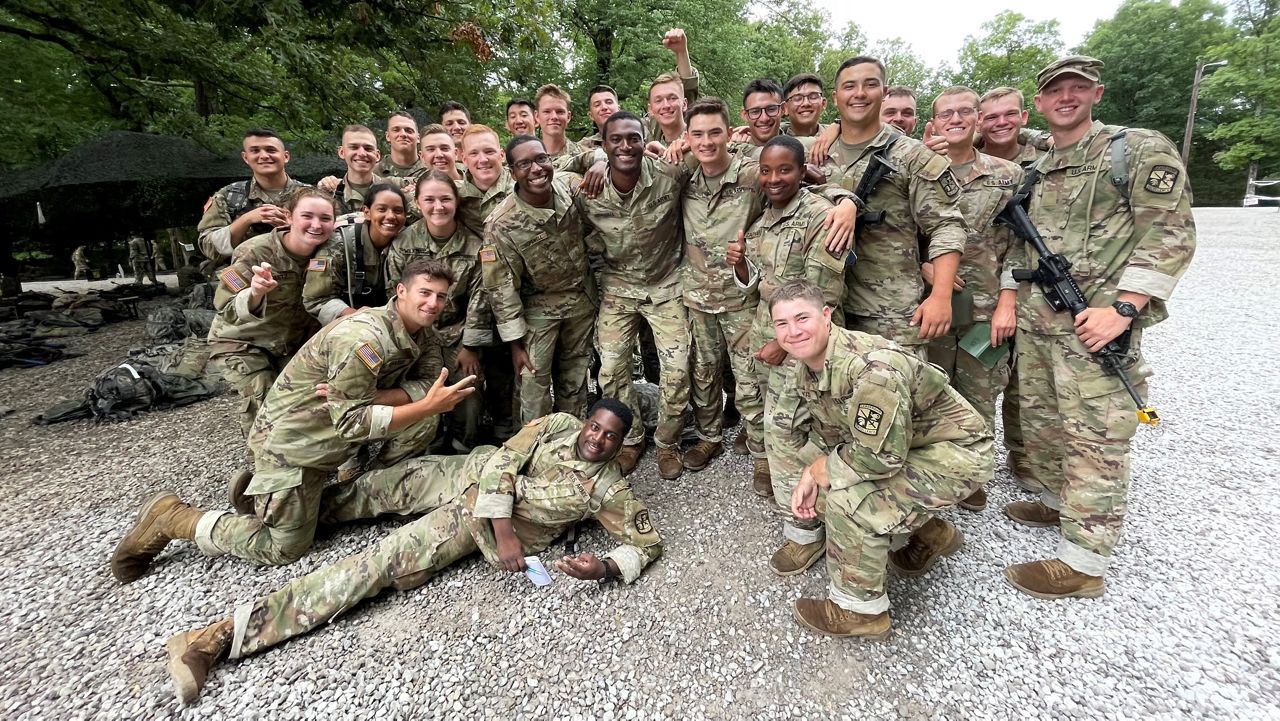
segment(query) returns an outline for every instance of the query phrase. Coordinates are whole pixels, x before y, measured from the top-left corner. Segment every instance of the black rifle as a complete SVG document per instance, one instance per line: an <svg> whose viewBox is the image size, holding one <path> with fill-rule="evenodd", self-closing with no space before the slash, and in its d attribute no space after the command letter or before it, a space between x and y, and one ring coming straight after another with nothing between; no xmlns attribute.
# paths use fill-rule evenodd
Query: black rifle
<svg viewBox="0 0 1280 721"><path fill-rule="evenodd" d="M871 155L867 167L854 190L855 200L858 210L855 228L855 240L860 239L863 228L869 224L881 224L884 220L885 212L881 210L872 210L867 207L867 201L880 182L899 169L888 160L888 154L899 136L895 135L885 146ZM850 253L846 258L846 265L851 266L856 262L856 254Z"/></svg>
<svg viewBox="0 0 1280 721"><path fill-rule="evenodd" d="M1069 311L1073 319L1090 307L1077 283L1070 273L1071 264L1063 255L1051 252L1028 215L1026 207L1031 190L1038 178L1036 170L1030 170L1026 181L997 217L995 222L1009 227L1016 236L1031 245L1039 257L1036 270L1015 269L1011 272L1015 281L1022 282L1035 282L1040 288L1046 301L1055 312ZM1117 376L1136 405L1138 418L1143 424L1156 425L1160 419L1155 409L1144 402L1124 370L1130 333L1127 331L1094 353L1106 373Z"/></svg>

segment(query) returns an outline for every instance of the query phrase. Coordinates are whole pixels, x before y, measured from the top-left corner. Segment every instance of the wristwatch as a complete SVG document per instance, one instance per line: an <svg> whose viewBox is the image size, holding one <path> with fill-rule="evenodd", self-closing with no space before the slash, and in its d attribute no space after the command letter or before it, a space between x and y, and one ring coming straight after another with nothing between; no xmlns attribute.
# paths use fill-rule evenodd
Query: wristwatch
<svg viewBox="0 0 1280 721"><path fill-rule="evenodd" d="M1131 319L1136 318L1139 312L1136 306L1132 303L1124 301L1116 301L1113 306L1119 315Z"/></svg>

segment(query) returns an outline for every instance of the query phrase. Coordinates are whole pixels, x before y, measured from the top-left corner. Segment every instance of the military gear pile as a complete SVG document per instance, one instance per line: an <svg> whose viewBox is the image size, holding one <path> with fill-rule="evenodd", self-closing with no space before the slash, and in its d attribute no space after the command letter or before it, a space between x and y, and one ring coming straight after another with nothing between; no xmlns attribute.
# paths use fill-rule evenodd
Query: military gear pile
<svg viewBox="0 0 1280 721"><path fill-rule="evenodd" d="M128 420L145 411L182 407L220 394L225 389L220 382L201 380L164 372L148 364L138 361L131 361L109 369L97 376L78 401L65 401L55 405L32 420L41 425L92 418L96 421L113 421Z"/></svg>

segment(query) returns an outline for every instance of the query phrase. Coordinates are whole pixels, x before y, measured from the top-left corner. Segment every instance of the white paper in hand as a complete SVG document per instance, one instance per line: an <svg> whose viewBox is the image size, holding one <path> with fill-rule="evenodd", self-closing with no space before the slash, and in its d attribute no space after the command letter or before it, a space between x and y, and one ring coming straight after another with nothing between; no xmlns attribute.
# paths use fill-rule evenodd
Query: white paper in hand
<svg viewBox="0 0 1280 721"><path fill-rule="evenodd" d="M534 585L541 587L551 584L552 582L548 572L538 556L526 556L525 561L527 566L525 573Z"/></svg>

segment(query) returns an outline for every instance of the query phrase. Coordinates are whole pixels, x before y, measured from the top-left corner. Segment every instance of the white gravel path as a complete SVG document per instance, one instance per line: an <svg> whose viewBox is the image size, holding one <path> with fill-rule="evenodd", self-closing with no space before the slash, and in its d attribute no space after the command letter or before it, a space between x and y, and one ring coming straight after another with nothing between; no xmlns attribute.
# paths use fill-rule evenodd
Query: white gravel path
<svg viewBox="0 0 1280 721"><path fill-rule="evenodd" d="M1144 339L1156 371L1153 399L1165 420L1160 430L1138 432L1126 532L1102 599L1041 602L1016 593L1000 577L1004 565L1051 554L1056 532L1017 527L1000 513L1002 503L1024 496L1001 470L984 513L951 512L969 542L922 579L890 581L895 635L882 644L819 639L800 630L790 618L789 599L824 592L822 563L802 577L778 580L765 565L780 540L779 521L748 491L749 461L725 455L705 472L662 483L649 453L634 479L666 541L666 555L633 587L603 589L561 577L545 591L474 560L460 564L414 592L383 596L324 629L247 660L217 666L199 704L184 710L174 701L163 665L163 641L174 632L211 622L239 603L371 543L395 523L338 530L293 567L260 569L234 559L207 560L187 544L174 544L144 579L124 587L111 578L106 561L142 497L164 487L212 508L225 503L224 479L241 456L230 396L118 425L33 427L27 420L143 339L142 322L129 322L70 343L89 355L38 369L0 371L0 403L18 410L0 422L0 580L0 718L91 718L735 718L1280 718L1280 572L1273 562L1280 459L1277 416L1280 288L1263 280L1280 257L1280 216L1272 209L1197 210L1201 248L1172 305L1172 318ZM586 547L603 550L609 542L597 529Z"/></svg>

